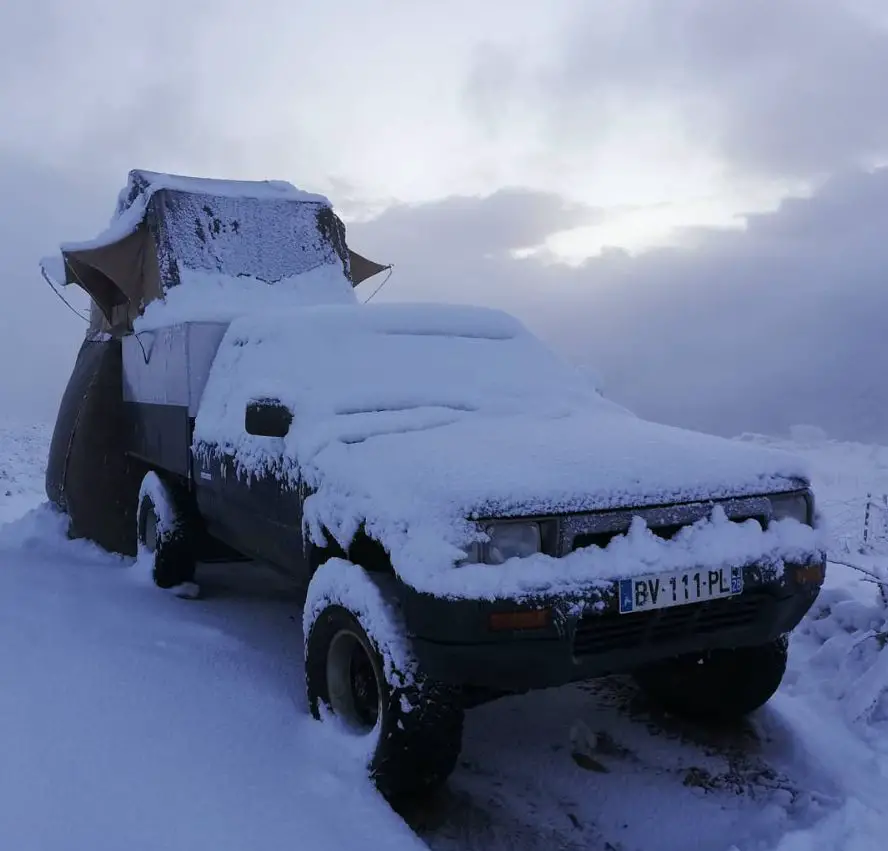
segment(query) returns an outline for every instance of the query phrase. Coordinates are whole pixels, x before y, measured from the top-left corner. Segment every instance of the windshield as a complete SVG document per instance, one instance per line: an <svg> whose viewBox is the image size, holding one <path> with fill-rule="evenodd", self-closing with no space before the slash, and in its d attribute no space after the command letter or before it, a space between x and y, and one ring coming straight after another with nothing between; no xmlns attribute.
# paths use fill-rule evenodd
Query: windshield
<svg viewBox="0 0 888 851"><path fill-rule="evenodd" d="M232 324L229 340L238 340L257 386L290 404L298 418L437 408L466 412L559 414L572 410L579 404L606 404L585 377L559 357L513 317L496 310L463 306L402 304L367 306L327 306L303 309L289 316L245 317Z"/></svg>

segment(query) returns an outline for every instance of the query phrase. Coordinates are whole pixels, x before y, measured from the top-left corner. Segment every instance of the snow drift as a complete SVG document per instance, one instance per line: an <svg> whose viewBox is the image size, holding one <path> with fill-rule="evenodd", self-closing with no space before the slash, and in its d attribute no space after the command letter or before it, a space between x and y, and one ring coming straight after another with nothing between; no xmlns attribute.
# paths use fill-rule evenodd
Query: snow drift
<svg viewBox="0 0 888 851"><path fill-rule="evenodd" d="M157 594L135 579L130 561L108 556L89 544L66 540L64 519L44 505L0 529L0 596L6 603L0 623L0 717L4 772L0 773L0 820L4 847L26 850L47 849L214 851L275 851L292 846L331 851L366 849L368 836L379 851L418 851L425 846L374 792L346 743L308 716L298 686L300 634L289 617L294 604L283 595L258 616L249 598L214 601L206 607ZM263 644L279 647L277 661L262 651Z"/></svg>

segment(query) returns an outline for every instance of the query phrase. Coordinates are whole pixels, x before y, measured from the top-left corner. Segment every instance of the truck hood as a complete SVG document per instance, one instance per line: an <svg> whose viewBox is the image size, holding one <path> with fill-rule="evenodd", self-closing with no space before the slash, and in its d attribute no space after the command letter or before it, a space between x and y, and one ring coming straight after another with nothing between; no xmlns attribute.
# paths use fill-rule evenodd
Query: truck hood
<svg viewBox="0 0 888 851"><path fill-rule="evenodd" d="M616 407L605 409L599 406L560 416L480 416L441 409L423 409L397 414L363 414L338 424L336 438L302 455L321 489L346 494L365 503L365 516L411 517L420 514L451 517L515 517L658 505L787 491L808 485L807 471L798 459L780 451L645 421Z"/></svg>

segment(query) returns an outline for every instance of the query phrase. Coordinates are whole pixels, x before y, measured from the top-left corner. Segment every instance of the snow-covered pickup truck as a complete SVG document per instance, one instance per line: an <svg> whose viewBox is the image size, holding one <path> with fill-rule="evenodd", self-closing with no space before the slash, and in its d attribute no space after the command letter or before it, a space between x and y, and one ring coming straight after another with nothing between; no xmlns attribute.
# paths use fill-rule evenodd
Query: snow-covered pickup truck
<svg viewBox="0 0 888 851"><path fill-rule="evenodd" d="M56 483L76 459L89 472L90 451L71 455L78 427L108 470L117 456L127 465L106 488L105 519L152 567L157 585L186 592L193 587L198 561L236 556L264 562L306 581L303 623L306 686L312 714L363 739L369 773L391 799L433 788L450 774L460 753L464 710L491 697L627 672L671 711L699 717L746 714L765 703L779 686L786 666L787 636L811 606L824 580L825 559L808 480L794 458L747 444L646 422L609 401L514 318L499 311L451 304L358 304L342 253L293 276L298 285L249 290L249 282L180 251L175 279L143 311L85 342L105 353L82 354L66 398L80 414L60 413L47 490L68 511L75 496ZM68 263L132 237L164 191L213 196L209 209L233 241L215 256L231 264L231 247L247 236L249 218L239 206L237 229L217 209L265 201L264 193L154 179L143 182L139 215L120 210L111 237L63 251ZM93 507L103 473L92 468L90 483ZM252 251L253 263L267 262L267 250ZM324 204L294 196L297 204Z"/></svg>

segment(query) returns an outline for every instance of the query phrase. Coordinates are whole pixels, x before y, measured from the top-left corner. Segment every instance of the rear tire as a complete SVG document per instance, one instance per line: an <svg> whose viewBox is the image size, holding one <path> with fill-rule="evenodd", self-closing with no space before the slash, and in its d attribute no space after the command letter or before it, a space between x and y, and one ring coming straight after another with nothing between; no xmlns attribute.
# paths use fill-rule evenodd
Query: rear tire
<svg viewBox="0 0 888 851"><path fill-rule="evenodd" d="M445 782L456 766L462 743L464 711L456 696L450 689L432 682L415 672L411 678L404 678L395 670L386 675L383 654L392 655L384 643L367 632L354 614L340 604L330 604L317 614L305 642L305 678L310 711L316 719L322 719L322 710L332 715L356 736L367 736L370 754L367 771L379 791L393 805L429 794Z"/></svg>
<svg viewBox="0 0 888 851"><path fill-rule="evenodd" d="M145 474L139 493L137 521L138 558L150 563L153 581L159 588L177 591L182 596L195 596L198 590L194 582L196 566L192 525L189 520L186 497L179 489L164 482L154 471Z"/></svg>
<svg viewBox="0 0 888 851"><path fill-rule="evenodd" d="M678 716L700 721L727 721L742 718L767 703L780 686L787 667L788 653L788 636L781 637L764 645L714 650L702 655L698 654L667 660L635 672L634 678L643 691L657 704L667 711Z"/></svg>

